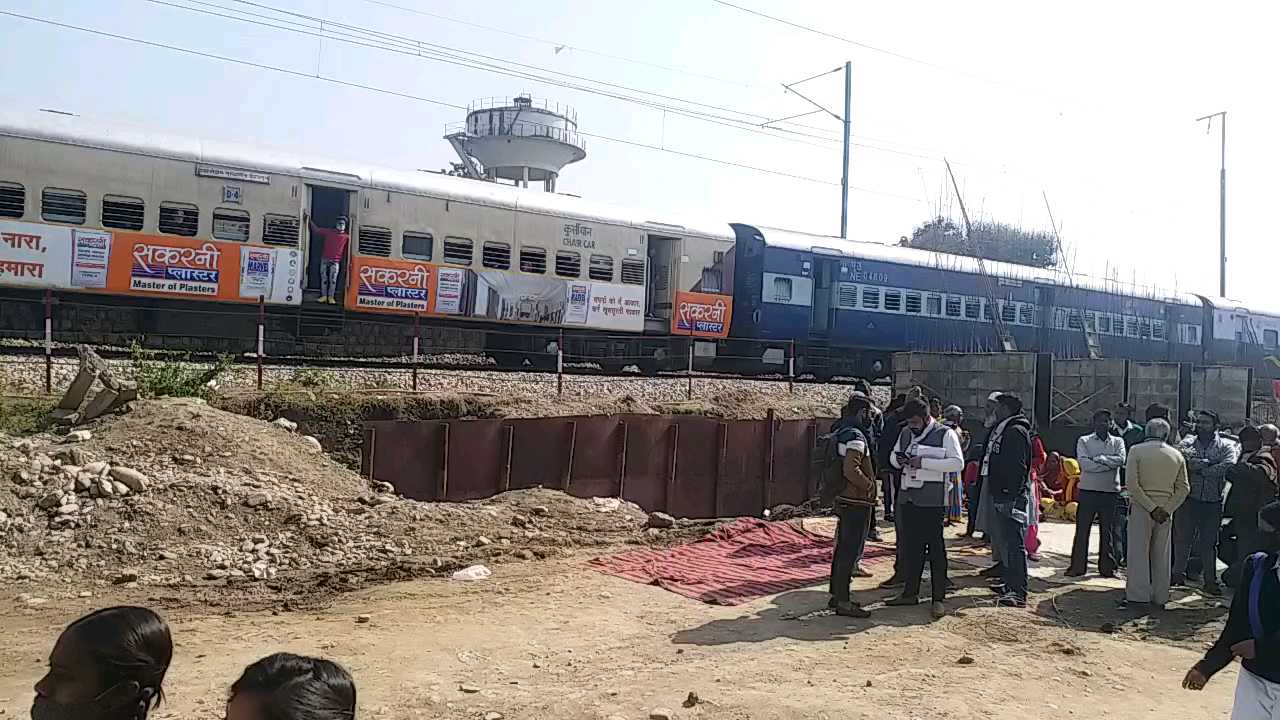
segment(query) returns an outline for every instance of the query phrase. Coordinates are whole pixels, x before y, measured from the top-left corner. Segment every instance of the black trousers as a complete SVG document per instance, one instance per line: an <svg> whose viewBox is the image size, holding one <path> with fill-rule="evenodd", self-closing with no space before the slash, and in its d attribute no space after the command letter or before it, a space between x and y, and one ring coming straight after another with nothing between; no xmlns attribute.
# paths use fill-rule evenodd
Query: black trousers
<svg viewBox="0 0 1280 720"><path fill-rule="evenodd" d="M966 493L967 517L966 535L974 535L980 501L982 486L982 479L980 475L976 481L969 486Z"/></svg>
<svg viewBox="0 0 1280 720"><path fill-rule="evenodd" d="M830 594L840 603L850 600L850 584L853 570L863 554L871 508L864 506L837 504L836 511L838 520L836 534L829 589Z"/></svg>
<svg viewBox="0 0 1280 720"><path fill-rule="evenodd" d="M940 602L945 598L947 582L947 559L943 533L943 523L946 511L946 507L924 507L911 504L903 504L898 507L902 531L905 536L902 559L906 567L905 585L903 595L909 597L919 597L926 552L931 566L932 600Z"/></svg>
<svg viewBox="0 0 1280 720"><path fill-rule="evenodd" d="M1069 570L1076 572L1087 571L1089 542L1092 527L1096 519L1100 529L1100 535L1098 569L1101 575L1113 575L1118 565L1114 552L1114 533L1119 497L1119 493L1084 490L1078 492L1078 503L1075 534L1072 549L1072 556Z"/></svg>

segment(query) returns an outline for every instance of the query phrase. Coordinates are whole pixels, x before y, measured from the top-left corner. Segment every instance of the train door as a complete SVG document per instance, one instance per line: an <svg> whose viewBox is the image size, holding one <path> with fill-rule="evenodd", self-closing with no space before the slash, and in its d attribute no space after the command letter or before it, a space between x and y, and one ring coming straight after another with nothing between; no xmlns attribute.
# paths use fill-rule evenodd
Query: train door
<svg viewBox="0 0 1280 720"><path fill-rule="evenodd" d="M322 228L334 228L339 217L346 217L348 231L353 238L356 234L354 213L351 201L352 191L342 188L308 185L307 204L304 210L309 211L310 220ZM321 286L320 273L320 266L324 251L324 238L319 234L310 232L309 228L303 228L306 232L308 257L305 289L318 292ZM345 287L346 264L344 261L339 280L339 287Z"/></svg>
<svg viewBox="0 0 1280 720"><path fill-rule="evenodd" d="M827 338L834 326L834 311L836 307L835 294L838 288L838 260L814 254L813 293L811 315L810 335L817 338Z"/></svg>
<svg viewBox="0 0 1280 720"><path fill-rule="evenodd" d="M646 319L670 321L674 298L672 283L678 278L678 263L680 259L680 238L675 238L649 235L647 239L648 280L645 290L646 297L645 312Z"/></svg>

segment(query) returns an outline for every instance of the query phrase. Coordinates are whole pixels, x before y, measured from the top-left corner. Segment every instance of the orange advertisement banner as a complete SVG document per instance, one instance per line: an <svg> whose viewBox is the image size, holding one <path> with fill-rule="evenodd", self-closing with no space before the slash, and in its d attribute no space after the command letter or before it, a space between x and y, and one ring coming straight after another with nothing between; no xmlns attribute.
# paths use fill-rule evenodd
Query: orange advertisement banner
<svg viewBox="0 0 1280 720"><path fill-rule="evenodd" d="M346 304L349 309L382 312L391 312L411 314L434 311L430 289L435 269L432 265L420 262L356 256L352 258L352 262L346 294Z"/></svg>
<svg viewBox="0 0 1280 720"><path fill-rule="evenodd" d="M238 246L197 239L146 235L137 233L116 232L112 245L106 285L107 291L133 295L154 295L172 297L223 300L238 300L239 259Z"/></svg>
<svg viewBox="0 0 1280 720"><path fill-rule="evenodd" d="M672 316L671 333L677 335L724 338L728 336L732 313L732 296L679 291L676 294L675 311Z"/></svg>

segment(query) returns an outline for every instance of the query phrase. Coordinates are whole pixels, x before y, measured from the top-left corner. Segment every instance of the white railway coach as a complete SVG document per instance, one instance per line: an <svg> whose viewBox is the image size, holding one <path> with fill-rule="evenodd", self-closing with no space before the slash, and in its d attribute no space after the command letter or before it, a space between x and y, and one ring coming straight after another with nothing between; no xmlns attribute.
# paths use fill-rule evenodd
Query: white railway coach
<svg viewBox="0 0 1280 720"><path fill-rule="evenodd" d="M674 331L713 337L728 335L733 234L728 225L653 221L645 214L602 206L582 199L431 173L387 169L261 150L233 143L193 140L46 112L31 114L0 113L0 286L149 298L159 307L170 301L217 301L303 307L309 312L380 313L596 331L601 334L668 334ZM320 243L302 221L307 215L320 226L332 227L339 216L348 217L351 241L342 272L343 302L337 307L318 304ZM693 305L697 324L679 320L679 304ZM724 310L717 323L712 306Z"/></svg>

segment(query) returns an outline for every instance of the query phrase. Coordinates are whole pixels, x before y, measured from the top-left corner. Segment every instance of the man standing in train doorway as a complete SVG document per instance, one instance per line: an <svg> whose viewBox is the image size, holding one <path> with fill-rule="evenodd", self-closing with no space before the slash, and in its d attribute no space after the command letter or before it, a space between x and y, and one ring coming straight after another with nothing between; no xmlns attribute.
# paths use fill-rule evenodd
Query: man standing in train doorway
<svg viewBox="0 0 1280 720"><path fill-rule="evenodd" d="M337 218L334 229L322 228L313 222L308 214L304 217L312 234L323 238L323 247L321 263L321 295L318 302L330 304L337 304L338 283L342 262L345 256L350 237L347 231L347 218L341 215Z"/></svg>

